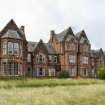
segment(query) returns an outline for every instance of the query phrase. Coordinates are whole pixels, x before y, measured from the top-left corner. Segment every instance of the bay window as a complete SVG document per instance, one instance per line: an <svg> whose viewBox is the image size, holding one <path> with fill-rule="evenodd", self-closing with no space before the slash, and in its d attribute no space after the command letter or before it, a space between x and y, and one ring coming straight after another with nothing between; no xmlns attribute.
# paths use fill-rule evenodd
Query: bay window
<svg viewBox="0 0 105 105"><path fill-rule="evenodd" d="M20 55L19 54L19 44L17 43L8 42L8 54Z"/></svg>

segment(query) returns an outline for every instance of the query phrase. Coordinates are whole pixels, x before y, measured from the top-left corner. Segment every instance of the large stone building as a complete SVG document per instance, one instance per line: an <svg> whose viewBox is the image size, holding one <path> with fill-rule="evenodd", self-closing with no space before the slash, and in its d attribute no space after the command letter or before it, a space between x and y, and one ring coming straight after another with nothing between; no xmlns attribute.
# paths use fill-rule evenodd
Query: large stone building
<svg viewBox="0 0 105 105"><path fill-rule="evenodd" d="M12 19L1 31L0 34L0 76L18 76L37 77L58 77L60 72L65 70L69 72L69 76L72 77L82 77L93 78L97 77L97 72L99 68L105 66L105 55L103 50L102 49L96 50L91 49L91 45L84 30L76 34L74 34L71 28L71 27L58 34L57 34L53 31L50 32L50 38L48 42L49 43L44 43L41 39L39 42L35 42L27 41L25 36L24 27L25 26L21 26L19 29L18 27Z"/></svg>

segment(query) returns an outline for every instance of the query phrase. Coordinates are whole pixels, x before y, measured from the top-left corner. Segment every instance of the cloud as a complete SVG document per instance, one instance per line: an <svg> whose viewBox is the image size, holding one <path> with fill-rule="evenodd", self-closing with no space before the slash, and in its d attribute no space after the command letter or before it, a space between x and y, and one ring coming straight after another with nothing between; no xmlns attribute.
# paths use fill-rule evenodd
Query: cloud
<svg viewBox="0 0 105 105"><path fill-rule="evenodd" d="M28 40L37 41L41 38L45 41L47 42L49 38L49 31L53 29L58 33L62 31L70 26L72 27L75 32L76 32L82 29L85 29L88 37L90 41L92 44L93 48L98 48L102 47L105 51L105 45L104 47L105 41L104 37L105 33L105 28L104 30L105 24L105 18L104 14L105 6L105 1L103 0L59 0L0 0L0 29L2 29L7 22L12 18L15 20L18 26L25 25L26 31L26 36Z"/></svg>

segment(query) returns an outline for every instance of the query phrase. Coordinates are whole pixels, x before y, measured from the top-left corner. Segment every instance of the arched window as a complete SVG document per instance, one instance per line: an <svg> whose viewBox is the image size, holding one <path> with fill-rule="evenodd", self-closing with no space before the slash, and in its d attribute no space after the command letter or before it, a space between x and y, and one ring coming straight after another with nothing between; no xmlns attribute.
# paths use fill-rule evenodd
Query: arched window
<svg viewBox="0 0 105 105"><path fill-rule="evenodd" d="M39 63L45 63L45 55L41 53L40 53L36 55L36 62Z"/></svg>

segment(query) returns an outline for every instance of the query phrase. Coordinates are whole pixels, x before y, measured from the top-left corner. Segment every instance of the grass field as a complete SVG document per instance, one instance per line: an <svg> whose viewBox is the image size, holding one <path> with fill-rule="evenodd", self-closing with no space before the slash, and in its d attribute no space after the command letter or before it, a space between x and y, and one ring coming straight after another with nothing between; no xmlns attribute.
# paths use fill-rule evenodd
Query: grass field
<svg viewBox="0 0 105 105"><path fill-rule="evenodd" d="M13 80L5 81L1 80L0 83L0 105L105 105L105 81L103 80L88 80L90 79L84 80L73 80L69 79L65 80L53 79L47 79L39 80L35 79L37 80Z"/></svg>

